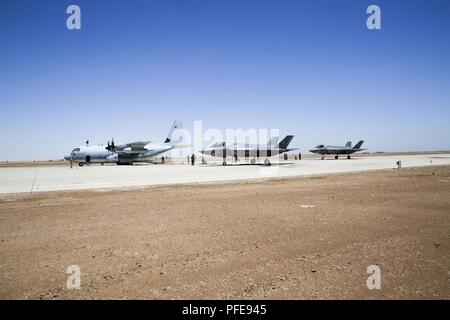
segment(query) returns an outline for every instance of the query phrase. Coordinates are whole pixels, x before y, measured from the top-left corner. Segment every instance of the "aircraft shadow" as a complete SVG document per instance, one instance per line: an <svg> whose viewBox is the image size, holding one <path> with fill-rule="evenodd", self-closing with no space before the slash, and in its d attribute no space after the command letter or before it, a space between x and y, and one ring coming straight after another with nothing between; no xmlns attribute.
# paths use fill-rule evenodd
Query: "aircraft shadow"
<svg viewBox="0 0 450 320"><path fill-rule="evenodd" d="M227 163L226 167L231 166L257 166L270 167L262 163L257 163L253 164L249 163ZM291 162L275 163L274 164L272 161L271 166L291 166L295 164ZM223 167L222 163L214 163L210 164L200 164L200 166L211 167Z"/></svg>

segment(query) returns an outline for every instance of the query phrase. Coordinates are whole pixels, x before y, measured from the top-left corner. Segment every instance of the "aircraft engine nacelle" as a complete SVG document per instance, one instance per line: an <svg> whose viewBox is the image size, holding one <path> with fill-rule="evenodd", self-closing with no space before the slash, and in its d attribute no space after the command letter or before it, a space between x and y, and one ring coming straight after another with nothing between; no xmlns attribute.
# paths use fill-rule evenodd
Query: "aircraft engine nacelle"
<svg viewBox="0 0 450 320"><path fill-rule="evenodd" d="M127 148L127 145L125 144L118 144L120 145L116 145L115 148L117 150L123 150Z"/></svg>
<svg viewBox="0 0 450 320"><path fill-rule="evenodd" d="M114 162L118 161L118 155L116 154L112 154L114 155L110 155L105 159L108 161Z"/></svg>

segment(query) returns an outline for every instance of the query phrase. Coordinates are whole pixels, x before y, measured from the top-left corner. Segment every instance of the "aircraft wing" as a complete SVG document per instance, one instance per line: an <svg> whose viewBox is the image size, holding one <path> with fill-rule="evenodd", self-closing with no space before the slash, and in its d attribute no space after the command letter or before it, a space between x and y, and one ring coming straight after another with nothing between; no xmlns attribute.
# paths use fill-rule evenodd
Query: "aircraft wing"
<svg viewBox="0 0 450 320"><path fill-rule="evenodd" d="M129 143L127 143L127 147L136 148L143 148L148 144L152 142L148 140L146 141L147 140L143 140L141 141L137 141Z"/></svg>
<svg viewBox="0 0 450 320"><path fill-rule="evenodd" d="M143 154L149 151L149 150L144 147L147 145L152 141L147 140L143 140L141 141L137 141L129 143L126 144L124 148L116 149L115 151L118 155L125 156L133 156Z"/></svg>
<svg viewBox="0 0 450 320"><path fill-rule="evenodd" d="M142 154L143 154L149 151L148 150L144 148L127 148L123 150L116 150L115 153L122 156L130 156Z"/></svg>

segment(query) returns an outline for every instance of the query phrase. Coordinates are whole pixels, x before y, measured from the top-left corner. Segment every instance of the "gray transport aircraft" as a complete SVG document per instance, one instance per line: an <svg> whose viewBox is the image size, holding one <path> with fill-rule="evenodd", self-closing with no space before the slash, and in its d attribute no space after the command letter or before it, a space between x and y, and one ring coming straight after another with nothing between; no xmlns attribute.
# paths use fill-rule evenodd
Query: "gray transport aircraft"
<svg viewBox="0 0 450 320"><path fill-rule="evenodd" d="M367 149L362 149L361 147L364 142L364 140L360 140L354 147L351 147L351 141L347 142L345 146L334 146L326 145L328 146L322 145L318 145L315 149L309 150L310 152L322 155L322 160L324 160L326 154L330 154L335 155L335 159L338 159L339 155L342 154L347 155L347 159L351 159L351 154L352 154L359 151L365 150Z"/></svg>
<svg viewBox="0 0 450 320"><path fill-rule="evenodd" d="M119 165L131 165L135 162L144 162L175 148L182 148L190 146L188 145L181 145L182 137L177 141L173 141L172 138L175 130L183 128L181 121L175 121L166 139L160 143L151 143L151 141L139 141L122 144L115 144L113 139L106 146L90 146L88 145L75 148L69 153L64 156L64 159L68 161L78 163L80 167L85 164L98 163L115 163Z"/></svg>
<svg viewBox="0 0 450 320"><path fill-rule="evenodd" d="M256 144L238 144L234 143L229 145L225 142L217 142L200 151L203 154L223 158L223 165L226 166L226 157L228 156L238 158L238 157L251 158L250 163L255 164L257 158L264 157L266 158L264 162L265 165L272 165L267 157L278 155L292 150L296 150L296 148L289 149L288 146L293 138L293 135L287 135L281 142L277 143L278 137L272 138L266 145Z"/></svg>

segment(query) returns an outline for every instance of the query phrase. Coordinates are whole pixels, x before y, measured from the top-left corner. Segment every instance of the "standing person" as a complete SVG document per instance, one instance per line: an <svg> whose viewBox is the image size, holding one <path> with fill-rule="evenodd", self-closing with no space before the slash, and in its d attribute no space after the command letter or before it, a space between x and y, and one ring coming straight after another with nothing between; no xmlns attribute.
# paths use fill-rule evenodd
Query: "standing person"
<svg viewBox="0 0 450 320"><path fill-rule="evenodd" d="M187 162L188 166L190 162L190 157L191 156L187 155Z"/></svg>
<svg viewBox="0 0 450 320"><path fill-rule="evenodd" d="M165 159L163 155L161 159L162 160L162 164L166 163L165 162Z"/></svg>
<svg viewBox="0 0 450 320"><path fill-rule="evenodd" d="M195 156L193 153L191 156L191 165L194 166L195 162Z"/></svg>
<svg viewBox="0 0 450 320"><path fill-rule="evenodd" d="M298 154L299 160L301 160L302 154L301 156L301 152L299 152L299 156Z"/></svg>

